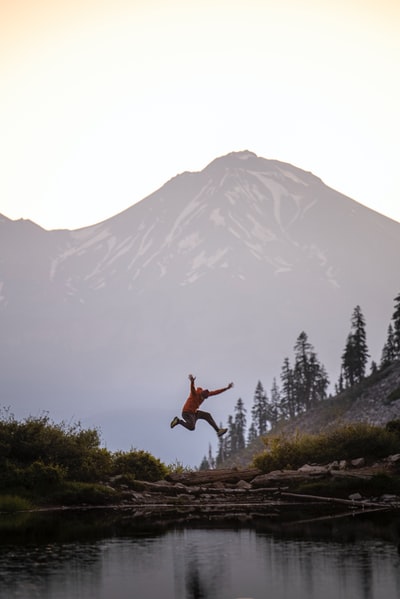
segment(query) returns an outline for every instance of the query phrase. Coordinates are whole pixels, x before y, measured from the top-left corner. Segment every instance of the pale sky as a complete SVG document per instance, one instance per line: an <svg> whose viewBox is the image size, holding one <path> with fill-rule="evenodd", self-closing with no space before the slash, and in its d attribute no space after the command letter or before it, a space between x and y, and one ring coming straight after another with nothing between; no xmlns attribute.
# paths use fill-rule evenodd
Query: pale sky
<svg viewBox="0 0 400 599"><path fill-rule="evenodd" d="M47 229L84 227L108 218L147 196L181 171L200 171L215 158L230 152L248 149L263 157L284 161L317 175L330 187L400 222L400 0L0 0L0 212L12 219L28 218Z"/></svg>

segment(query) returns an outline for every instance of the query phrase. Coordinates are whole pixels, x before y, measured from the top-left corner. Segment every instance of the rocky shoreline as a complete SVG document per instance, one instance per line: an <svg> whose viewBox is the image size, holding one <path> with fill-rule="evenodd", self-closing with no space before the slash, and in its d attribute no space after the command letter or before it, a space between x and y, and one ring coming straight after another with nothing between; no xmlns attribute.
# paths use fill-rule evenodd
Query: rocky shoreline
<svg viewBox="0 0 400 599"><path fill-rule="evenodd" d="M103 509L122 510L130 520L140 522L186 524L223 523L236 525L255 523L271 524L275 522L281 524L300 523L359 515L375 512L400 511L400 496L393 493L383 493L373 497L365 497L359 492L353 492L347 497L332 497L302 493L297 490L301 484L318 481L326 484L338 479L362 483L371 479L378 474L397 475L400 464L400 453L371 466L366 466L363 459L320 466L307 464L297 470L281 470L264 474L256 469L236 469L214 470L169 474L165 480L156 482L136 481L134 490L119 483L117 476L108 484L119 491L120 500L116 506L84 506L53 509Z"/></svg>

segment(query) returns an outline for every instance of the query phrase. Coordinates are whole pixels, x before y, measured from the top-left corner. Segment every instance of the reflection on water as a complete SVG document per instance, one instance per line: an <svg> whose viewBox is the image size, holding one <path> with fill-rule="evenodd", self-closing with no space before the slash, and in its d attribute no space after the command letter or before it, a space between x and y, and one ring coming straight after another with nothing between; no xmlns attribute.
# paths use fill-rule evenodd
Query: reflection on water
<svg viewBox="0 0 400 599"><path fill-rule="evenodd" d="M115 514L102 514L101 518L88 513L79 516L65 513L57 516L44 515L25 521L23 527L14 518L0 519L0 599L81 599L232 599L243 597L257 599L398 599L400 595L400 557L397 549L399 521L363 522L357 519L319 528L279 529L256 529L186 528L154 529L134 526L128 516L121 517Z"/></svg>

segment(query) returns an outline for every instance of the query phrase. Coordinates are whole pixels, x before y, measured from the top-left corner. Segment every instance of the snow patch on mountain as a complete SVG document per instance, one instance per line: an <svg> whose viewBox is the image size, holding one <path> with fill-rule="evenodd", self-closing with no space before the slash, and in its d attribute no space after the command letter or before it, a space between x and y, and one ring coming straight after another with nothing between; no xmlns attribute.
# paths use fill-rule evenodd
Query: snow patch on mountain
<svg viewBox="0 0 400 599"><path fill-rule="evenodd" d="M206 190L210 188L210 181L202 187L200 191L188 204L180 213L176 219L171 229L166 238L165 242L167 246L171 244L179 234L183 226L187 226L189 222L200 214L205 208L201 203L201 199L204 194Z"/></svg>
<svg viewBox="0 0 400 599"><path fill-rule="evenodd" d="M220 209L221 208L216 208L211 212L210 217L210 221L214 223L217 226L225 226L225 219L222 214L221 216Z"/></svg>
<svg viewBox="0 0 400 599"><path fill-rule="evenodd" d="M201 242L202 241L199 232L194 232L180 240L178 244L178 248L184 250L192 250L196 248Z"/></svg>
<svg viewBox="0 0 400 599"><path fill-rule="evenodd" d="M309 183L301 179L292 172L287 169L279 168L278 166L278 169L282 176L282 179L290 179L297 184L300 184L308 187Z"/></svg>

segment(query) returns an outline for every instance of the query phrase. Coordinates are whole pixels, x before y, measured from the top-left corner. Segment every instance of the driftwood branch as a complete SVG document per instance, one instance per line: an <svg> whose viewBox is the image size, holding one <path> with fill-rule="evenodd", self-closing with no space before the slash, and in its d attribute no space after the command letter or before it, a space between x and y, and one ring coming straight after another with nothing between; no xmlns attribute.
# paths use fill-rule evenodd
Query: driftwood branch
<svg viewBox="0 0 400 599"><path fill-rule="evenodd" d="M379 508L374 508L357 511L348 511L338 514L321 516L317 517L289 522L284 523L285 526L291 526L300 525L322 521L328 521L341 518L352 517L359 515L370 513L388 511L390 508L387 506L383 506Z"/></svg>
<svg viewBox="0 0 400 599"><path fill-rule="evenodd" d="M345 499L333 497L319 496L306 494L302 494L286 492L282 492L280 496L296 498L309 501L317 501L329 503L335 503L345 505L351 505L352 507L365 509L365 507L370 508L379 508L381 509L389 507L382 503L363 501L357 501L349 499Z"/></svg>

